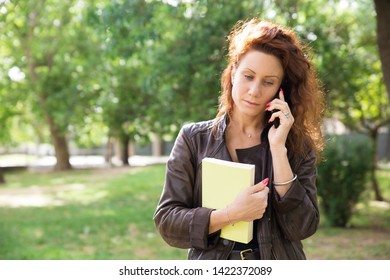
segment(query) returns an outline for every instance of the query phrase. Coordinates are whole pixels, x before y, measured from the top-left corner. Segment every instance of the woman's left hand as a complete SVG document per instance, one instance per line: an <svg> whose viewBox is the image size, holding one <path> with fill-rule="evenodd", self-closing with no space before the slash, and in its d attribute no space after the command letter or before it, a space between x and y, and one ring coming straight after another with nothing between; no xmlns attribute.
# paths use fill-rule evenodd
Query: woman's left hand
<svg viewBox="0 0 390 280"><path fill-rule="evenodd" d="M279 99L277 98L274 99L267 108L268 111L279 110L279 111L273 113L269 121L269 122L273 122L278 117L280 121L280 124L277 129L273 124L268 134L269 144L270 142L271 147L276 147L285 146L286 140L289 132L294 122L294 118L290 110L289 106L284 97L282 88L279 93Z"/></svg>

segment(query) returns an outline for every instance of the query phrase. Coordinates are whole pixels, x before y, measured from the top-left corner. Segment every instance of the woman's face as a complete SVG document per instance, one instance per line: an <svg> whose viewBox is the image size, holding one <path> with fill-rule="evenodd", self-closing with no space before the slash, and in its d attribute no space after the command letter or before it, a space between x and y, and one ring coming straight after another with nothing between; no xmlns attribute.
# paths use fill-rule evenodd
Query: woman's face
<svg viewBox="0 0 390 280"><path fill-rule="evenodd" d="M243 114L254 117L264 115L266 104L272 100L278 92L283 78L283 69L280 60L275 56L271 55L255 50L251 50L243 56L238 66L233 68L231 79L233 84L232 91L232 96L234 103L234 109Z"/></svg>

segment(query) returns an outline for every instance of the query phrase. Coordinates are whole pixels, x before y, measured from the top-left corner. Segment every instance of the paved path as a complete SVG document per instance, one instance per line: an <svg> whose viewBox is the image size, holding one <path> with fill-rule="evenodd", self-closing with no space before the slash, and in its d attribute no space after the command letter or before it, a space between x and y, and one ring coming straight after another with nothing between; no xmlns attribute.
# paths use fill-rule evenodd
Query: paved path
<svg viewBox="0 0 390 280"><path fill-rule="evenodd" d="M16 159L0 160L0 167L15 166L25 166L31 169L39 169L50 168L54 166L56 162L56 158L53 156L46 156L33 160L29 160L22 157ZM70 161L71 165L75 168L98 168L107 167L108 165L105 161L103 156L71 156ZM144 166L154 164L163 164L167 162L169 156L161 156L157 157L153 156L133 156L129 158L130 166ZM119 166L121 165L119 161L114 159L111 163L115 166Z"/></svg>

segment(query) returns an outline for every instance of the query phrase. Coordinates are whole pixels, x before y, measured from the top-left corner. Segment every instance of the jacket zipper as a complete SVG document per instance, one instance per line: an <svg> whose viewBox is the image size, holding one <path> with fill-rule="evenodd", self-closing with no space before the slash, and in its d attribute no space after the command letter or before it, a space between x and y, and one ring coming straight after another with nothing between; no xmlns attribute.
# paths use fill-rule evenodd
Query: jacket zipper
<svg viewBox="0 0 390 280"><path fill-rule="evenodd" d="M214 151L210 156L210 157L214 157L217 153L221 149L222 145L224 142L223 141L221 142L220 143Z"/></svg>
<svg viewBox="0 0 390 280"><path fill-rule="evenodd" d="M223 142L221 142L214 151L209 157L213 158L219 151L221 149ZM199 169L202 163L203 162L200 162L197 167L197 169Z"/></svg>

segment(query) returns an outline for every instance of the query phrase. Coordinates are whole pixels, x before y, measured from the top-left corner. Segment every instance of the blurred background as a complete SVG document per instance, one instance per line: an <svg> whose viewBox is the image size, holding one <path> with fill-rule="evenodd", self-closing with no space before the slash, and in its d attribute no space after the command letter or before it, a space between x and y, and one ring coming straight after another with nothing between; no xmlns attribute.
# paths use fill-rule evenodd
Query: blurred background
<svg viewBox="0 0 390 280"><path fill-rule="evenodd" d="M0 259L186 259L186 251L168 247L160 238L154 227L152 216L164 183L165 163L179 129L184 123L214 118L217 112L221 73L226 63L227 34L238 20L257 17L291 27L307 46L324 87L328 107L323 128L326 138L325 161L319 165L318 191L322 214L320 230L304 242L309 259L390 259L390 34L390 2L386 0L268 0L264 1L150 0L0 0Z"/></svg>

